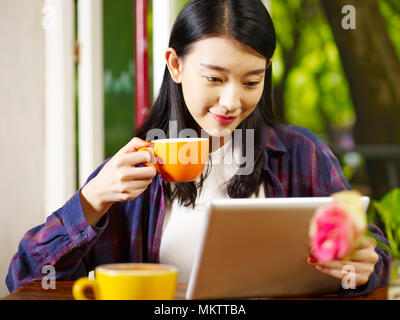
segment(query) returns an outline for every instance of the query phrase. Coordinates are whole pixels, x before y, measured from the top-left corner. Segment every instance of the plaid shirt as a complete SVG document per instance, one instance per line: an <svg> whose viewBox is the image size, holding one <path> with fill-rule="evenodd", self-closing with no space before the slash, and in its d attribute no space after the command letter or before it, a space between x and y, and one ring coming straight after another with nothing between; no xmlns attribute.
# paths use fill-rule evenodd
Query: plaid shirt
<svg viewBox="0 0 400 320"><path fill-rule="evenodd" d="M43 278L42 267L49 264L55 267L57 280L73 280L85 276L98 265L121 262L159 262L159 253L162 229L165 212L165 202L162 178L158 173L144 193L133 200L115 203L96 226L89 225L85 219L80 200L80 189L60 208L49 216L44 224L34 227L25 234L19 244L18 251L12 258L6 281L7 288L12 292L25 283ZM264 153L264 161L263 172L267 197L315 197L328 196L333 193L350 187L343 174L339 162L324 143L307 129L296 126L281 125L274 129L266 127L263 135ZM361 295L372 291L376 288L387 284L388 268L391 258L378 246L376 250L380 258L367 284L355 289L341 290L338 295ZM383 233L379 228L371 224L369 231L387 243ZM88 181L95 177L109 159L108 159L88 177Z"/></svg>

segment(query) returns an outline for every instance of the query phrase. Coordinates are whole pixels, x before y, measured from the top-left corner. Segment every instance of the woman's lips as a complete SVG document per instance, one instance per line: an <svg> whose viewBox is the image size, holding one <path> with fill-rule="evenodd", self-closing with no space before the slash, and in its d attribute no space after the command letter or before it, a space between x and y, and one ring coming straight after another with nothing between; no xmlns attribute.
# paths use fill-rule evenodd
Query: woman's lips
<svg viewBox="0 0 400 320"><path fill-rule="evenodd" d="M237 117L226 117L214 114L210 112L211 116L217 121L224 124L228 124L233 122Z"/></svg>

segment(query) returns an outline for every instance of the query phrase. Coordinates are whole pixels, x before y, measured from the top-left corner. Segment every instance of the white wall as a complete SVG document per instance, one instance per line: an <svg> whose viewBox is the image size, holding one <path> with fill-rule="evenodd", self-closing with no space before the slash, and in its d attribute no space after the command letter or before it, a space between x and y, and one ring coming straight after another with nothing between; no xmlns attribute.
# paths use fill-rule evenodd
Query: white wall
<svg viewBox="0 0 400 320"><path fill-rule="evenodd" d="M43 222L44 218L43 202L44 176L44 75L43 69L44 63L44 31L41 26L42 12L42 0L0 0L0 7L0 151L0 206L0 298L8 293L5 284L5 279L12 255L16 252L19 241L27 230Z"/></svg>
<svg viewBox="0 0 400 320"><path fill-rule="evenodd" d="M78 0L78 33L79 49L79 77L78 81L79 85L79 104L79 185L82 186L89 176L104 160L104 101L103 68L103 0Z"/></svg>
<svg viewBox="0 0 400 320"><path fill-rule="evenodd" d="M74 0L44 0L42 11L43 15L41 26L45 29L44 45L45 51L44 55L45 93L45 115L44 119L45 137L45 202L44 211L49 215L63 205L76 190L76 184L75 117L74 80L75 76L74 71Z"/></svg>

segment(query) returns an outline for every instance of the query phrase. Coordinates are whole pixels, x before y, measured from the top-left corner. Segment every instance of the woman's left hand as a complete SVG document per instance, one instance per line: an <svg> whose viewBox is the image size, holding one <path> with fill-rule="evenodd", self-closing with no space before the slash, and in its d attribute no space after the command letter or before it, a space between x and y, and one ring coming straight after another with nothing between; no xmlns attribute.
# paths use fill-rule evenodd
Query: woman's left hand
<svg viewBox="0 0 400 320"><path fill-rule="evenodd" d="M335 260L327 262L318 261L312 256L307 257L307 263L314 266L318 270L323 273L325 273L339 279L343 279L348 273L344 267L347 266L351 266L355 273L355 285L360 286L368 282L370 275L373 273L375 265L379 259L379 255L375 252L376 245L376 241L372 238L365 236L361 237L358 245L353 252L348 260Z"/></svg>

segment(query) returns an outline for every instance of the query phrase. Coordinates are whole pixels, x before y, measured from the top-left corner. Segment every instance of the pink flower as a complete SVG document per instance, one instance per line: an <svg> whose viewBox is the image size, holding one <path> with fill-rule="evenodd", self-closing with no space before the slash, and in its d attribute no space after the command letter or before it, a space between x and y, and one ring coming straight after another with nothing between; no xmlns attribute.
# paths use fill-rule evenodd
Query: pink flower
<svg viewBox="0 0 400 320"><path fill-rule="evenodd" d="M354 243L355 231L353 222L350 216L339 206L335 203L332 203L317 209L315 214L312 219L310 230L312 253L317 260L324 261L331 261L337 259L341 260L344 257L351 251Z"/></svg>
<svg viewBox="0 0 400 320"><path fill-rule="evenodd" d="M356 191L351 191L346 190L332 194L333 201L329 204L319 207L311 220L309 232L312 251L313 256L318 260L323 261L341 260L351 253L356 246L359 238L367 230L367 222L366 213L361 202L361 194Z"/></svg>

